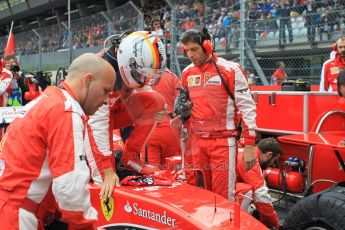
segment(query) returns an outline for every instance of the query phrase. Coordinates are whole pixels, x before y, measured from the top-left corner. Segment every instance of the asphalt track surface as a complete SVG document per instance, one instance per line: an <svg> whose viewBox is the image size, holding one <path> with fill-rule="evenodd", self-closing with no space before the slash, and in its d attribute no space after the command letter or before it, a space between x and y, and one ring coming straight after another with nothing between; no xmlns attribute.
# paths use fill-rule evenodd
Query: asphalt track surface
<svg viewBox="0 0 345 230"><path fill-rule="evenodd" d="M292 207L298 200L297 198L287 197L289 196L283 196L283 195L270 192L271 197L272 197L274 208L277 213L279 220L281 224L282 225L287 214Z"/></svg>

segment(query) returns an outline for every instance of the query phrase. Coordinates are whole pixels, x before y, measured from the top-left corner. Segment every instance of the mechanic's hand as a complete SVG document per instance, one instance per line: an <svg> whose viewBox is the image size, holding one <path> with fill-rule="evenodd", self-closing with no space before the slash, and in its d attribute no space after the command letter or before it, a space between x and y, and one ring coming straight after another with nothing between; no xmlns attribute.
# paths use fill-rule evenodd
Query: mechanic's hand
<svg viewBox="0 0 345 230"><path fill-rule="evenodd" d="M117 175L114 171L112 167L104 169L105 176L104 179L100 193L100 198L104 201L111 197L113 190L114 186L119 187L120 185L120 181Z"/></svg>
<svg viewBox="0 0 345 230"><path fill-rule="evenodd" d="M255 146L251 145L248 145L244 147L243 154L243 159L244 167L248 172L251 168L252 169L256 162Z"/></svg>
<svg viewBox="0 0 345 230"><path fill-rule="evenodd" d="M171 126L176 127L181 127L183 123L181 117L181 115L179 115L175 117L171 119L170 118L170 122Z"/></svg>
<svg viewBox="0 0 345 230"><path fill-rule="evenodd" d="M165 117L167 114L167 104L165 104L164 107L164 109L160 111L155 113L154 115L154 119L157 123L162 122Z"/></svg>

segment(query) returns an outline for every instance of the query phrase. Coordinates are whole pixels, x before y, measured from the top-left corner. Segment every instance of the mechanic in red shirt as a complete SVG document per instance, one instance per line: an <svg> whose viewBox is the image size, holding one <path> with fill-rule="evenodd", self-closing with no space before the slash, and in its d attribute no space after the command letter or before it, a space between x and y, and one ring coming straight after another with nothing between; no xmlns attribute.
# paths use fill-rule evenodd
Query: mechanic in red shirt
<svg viewBox="0 0 345 230"><path fill-rule="evenodd" d="M281 154L281 150L279 144L277 140L273 138L267 138L259 141L256 147L257 162L251 170L247 171L243 168L242 155L243 153L239 152L237 159L236 171L237 175L236 190L236 196L241 203L241 208L247 211L252 200L250 198L252 197L255 205L258 211L260 217L260 221L269 227L274 227L278 229L280 225L277 215L273 207L270 195L269 195L265 180L262 174L262 170L264 170L269 166L273 165L279 158ZM241 196L240 194L244 195L246 196Z"/></svg>
<svg viewBox="0 0 345 230"><path fill-rule="evenodd" d="M345 68L345 36L341 36L336 42L336 44L333 48L333 51L336 51L334 57L329 59L324 63L322 68L321 75L320 86L319 91L324 92L328 92L337 91L337 78L340 71L341 70Z"/></svg>
<svg viewBox="0 0 345 230"><path fill-rule="evenodd" d="M180 139L179 137L180 129L173 127L170 123L170 118L168 114L166 115L163 121L157 124L146 143L145 147L142 151L142 160L147 161L150 165L154 165L160 168L165 168L165 158L168 157L175 156L180 154ZM159 82L156 86L152 86L153 90L161 94L165 99L167 106L167 112L172 114L174 110L174 102L179 92L178 88L182 88L180 82L178 78L174 73L167 69L162 75Z"/></svg>
<svg viewBox="0 0 345 230"><path fill-rule="evenodd" d="M191 29L184 33L181 40L184 46L184 51L192 63L183 70L182 77L182 84L183 88L188 89L193 106L190 119L188 121L191 132L191 147L193 167L201 169L205 176L206 184L206 188L230 200L234 200L236 174L235 172L237 148L237 126L238 118L237 113L241 112L244 128L240 142L245 146L243 154L245 167L248 170L254 166L255 162L254 146L256 135L256 107L251 95L246 76L240 65L236 63L218 57L212 52L214 50L210 35L206 29L200 30Z"/></svg>
<svg viewBox="0 0 345 230"><path fill-rule="evenodd" d="M12 86L12 82L13 76L11 72L5 68L0 65L0 107L6 107ZM0 141L2 137L4 130L3 128L0 128Z"/></svg>
<svg viewBox="0 0 345 230"><path fill-rule="evenodd" d="M5 68L0 67L0 107L3 107L7 106L7 103L9 95L11 88L11 82L13 78L11 71Z"/></svg>
<svg viewBox="0 0 345 230"><path fill-rule="evenodd" d="M281 86L283 81L287 78L287 73L285 71L285 63L282 61L281 61L277 62L277 64L278 68L275 71L272 76L273 76L275 84L276 85L277 85Z"/></svg>
<svg viewBox="0 0 345 230"><path fill-rule="evenodd" d="M104 50L99 55L110 63L113 67L116 73L116 84L110 99L109 105L104 105L89 119L88 140L87 156L91 171L91 175L94 182L103 184L100 195L102 199L110 198L115 183L118 183L119 179L114 168L115 167L112 143L113 130L127 127L134 124L134 128L129 137L125 143L122 156L122 163L117 170L129 169L142 174L150 174L155 172L157 168L143 163L140 158L140 152L144 144L156 123L162 121L166 114L166 106L164 97L147 86L157 83L157 80L166 69L166 55L164 45L155 33L144 31L136 31L125 36L119 37L109 49ZM133 89L142 89L137 91Z"/></svg>
<svg viewBox="0 0 345 230"><path fill-rule="evenodd" d="M36 99L27 105L28 111L17 118L11 123L1 143L0 156L0 221L2 229L43 229L43 221L38 215L39 211L45 213L40 204L52 193L57 202L62 221L69 224L69 229L94 229L94 224L97 219L97 211L91 206L89 189L87 188L90 178L90 173L86 160L83 143L85 137L86 115L93 115L101 105L108 103L111 90L115 82L115 73L111 65L96 55L91 53L82 55L73 61L69 68L67 79L57 87L49 87ZM49 202L44 205L50 206Z"/></svg>

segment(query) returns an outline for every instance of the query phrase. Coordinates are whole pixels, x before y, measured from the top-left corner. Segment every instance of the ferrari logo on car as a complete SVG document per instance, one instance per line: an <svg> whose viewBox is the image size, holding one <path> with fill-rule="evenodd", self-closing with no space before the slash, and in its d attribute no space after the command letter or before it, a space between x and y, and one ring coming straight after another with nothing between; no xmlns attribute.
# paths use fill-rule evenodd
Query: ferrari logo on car
<svg viewBox="0 0 345 230"><path fill-rule="evenodd" d="M110 197L105 203L101 198L101 208L104 216L107 221L111 221L110 220L112 217L114 209L114 201L113 197Z"/></svg>

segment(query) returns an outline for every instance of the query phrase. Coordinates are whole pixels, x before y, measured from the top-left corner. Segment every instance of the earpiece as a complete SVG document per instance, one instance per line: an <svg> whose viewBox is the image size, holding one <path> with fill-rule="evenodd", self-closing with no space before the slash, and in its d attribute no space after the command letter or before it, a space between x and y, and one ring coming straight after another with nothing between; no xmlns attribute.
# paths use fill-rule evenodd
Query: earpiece
<svg viewBox="0 0 345 230"><path fill-rule="evenodd" d="M207 54L212 54L214 51L214 45L212 41L213 36L211 36L210 32L205 28L204 27L200 33L200 37L202 38L203 37L204 39L202 45L202 46L204 50Z"/></svg>
<svg viewBox="0 0 345 230"><path fill-rule="evenodd" d="M205 53L210 54L212 54L214 51L214 46L212 41L212 37L209 32L205 27L202 31L197 30L195 29L191 29L186 32L186 33L190 33L193 34L199 38L199 42L198 42L202 47ZM183 45L183 50L186 56L186 52Z"/></svg>
<svg viewBox="0 0 345 230"><path fill-rule="evenodd" d="M213 52L213 50L214 48L212 43L211 40L207 39L205 39L202 45L202 46L204 50L207 54L212 54Z"/></svg>

